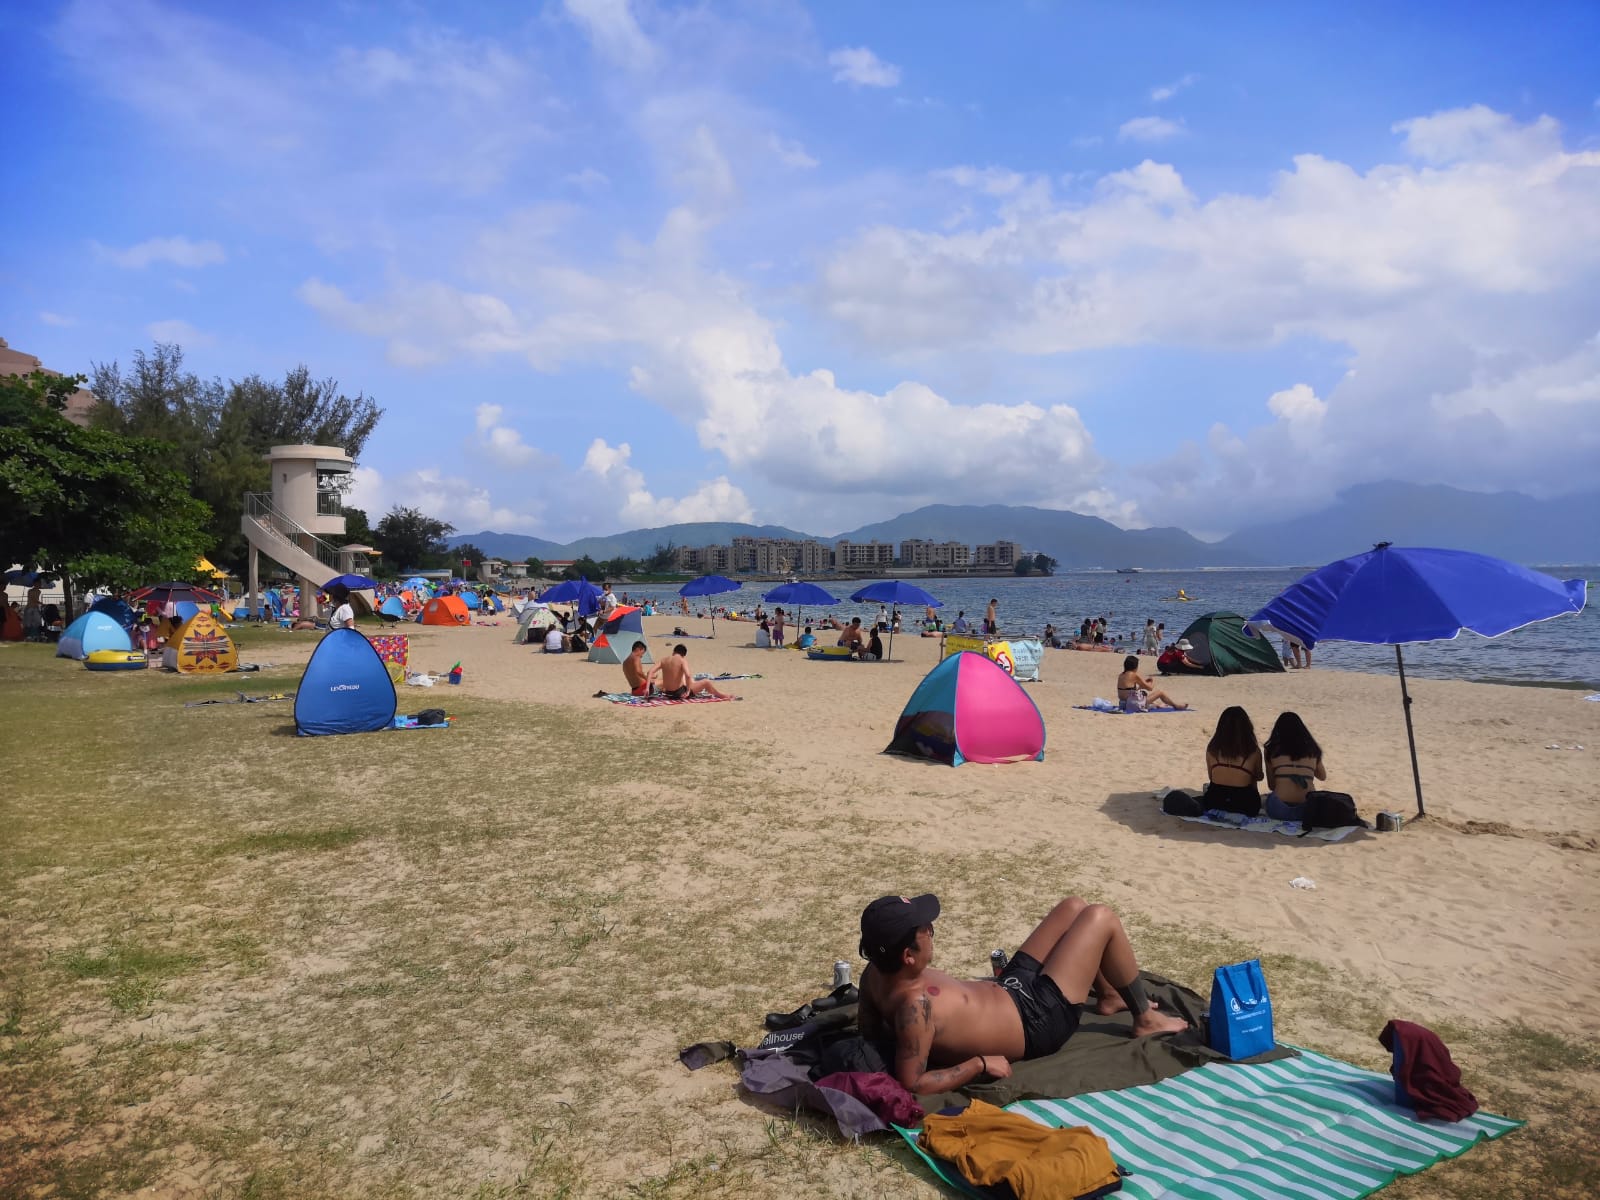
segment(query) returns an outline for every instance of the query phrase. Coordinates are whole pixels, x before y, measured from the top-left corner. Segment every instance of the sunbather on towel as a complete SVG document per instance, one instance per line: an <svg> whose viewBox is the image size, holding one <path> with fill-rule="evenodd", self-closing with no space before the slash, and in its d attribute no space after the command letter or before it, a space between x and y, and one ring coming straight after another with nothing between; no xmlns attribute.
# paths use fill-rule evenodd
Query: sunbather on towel
<svg viewBox="0 0 1600 1200"><path fill-rule="evenodd" d="M1125 712L1142 712L1152 707L1159 706L1185 710L1188 705L1177 702L1165 693L1156 689L1152 679L1142 677L1139 673L1139 658L1133 654L1124 658L1124 668L1117 680L1118 697Z"/></svg>
<svg viewBox="0 0 1600 1200"><path fill-rule="evenodd" d="M720 691L710 681L693 679L686 657L687 651L685 645L677 644L672 653L658 668L661 678L661 687L663 694L672 699L685 699L695 695L721 698L736 698Z"/></svg>
<svg viewBox="0 0 1600 1200"><path fill-rule="evenodd" d="M645 667L643 660L647 647L643 641L636 641L632 646L630 654L622 663L625 678L634 696L647 696L652 694L652 682L656 674L663 669L659 666Z"/></svg>
<svg viewBox="0 0 1600 1200"><path fill-rule="evenodd" d="M1078 1028L1080 1006L1096 995L1098 1013L1132 1011L1134 1038L1187 1029L1184 1019L1157 1011L1145 995L1132 948L1120 919L1110 908L1071 897L1055 905L994 980L960 979L931 967L933 923L941 910L932 894L912 898L885 896L868 905L861 917L861 953L870 961L862 976L858 1020L868 1037L894 1037L896 1078L909 1090L920 1095L953 1090L983 1076L1006 1078L1012 1062L1056 1053Z"/></svg>

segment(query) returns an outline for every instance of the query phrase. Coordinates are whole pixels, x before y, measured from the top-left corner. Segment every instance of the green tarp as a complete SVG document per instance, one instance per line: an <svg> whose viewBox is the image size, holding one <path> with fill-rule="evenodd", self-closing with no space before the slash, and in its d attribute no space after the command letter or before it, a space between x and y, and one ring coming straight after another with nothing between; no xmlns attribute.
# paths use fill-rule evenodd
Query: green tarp
<svg viewBox="0 0 1600 1200"><path fill-rule="evenodd" d="M1244 632L1244 618L1233 612L1214 612L1198 618L1179 637L1190 641L1194 649L1187 652L1189 658L1204 665L1206 673L1222 676L1245 673L1282 672L1284 668L1274 643L1265 637L1251 637Z"/></svg>

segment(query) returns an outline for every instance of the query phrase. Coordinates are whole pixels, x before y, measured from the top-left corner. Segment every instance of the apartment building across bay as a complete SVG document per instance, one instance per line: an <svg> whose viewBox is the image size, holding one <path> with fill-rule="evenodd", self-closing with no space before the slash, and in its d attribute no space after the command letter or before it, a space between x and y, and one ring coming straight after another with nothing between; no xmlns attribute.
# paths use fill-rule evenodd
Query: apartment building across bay
<svg viewBox="0 0 1600 1200"><path fill-rule="evenodd" d="M896 543L874 539L864 542L841 539L831 544L812 539L801 540L743 536L734 538L731 544L677 548L675 562L677 570L698 573L727 573L775 577L810 576L826 573L857 575L895 573L946 575L1010 573L1026 552L1015 542L1004 540L973 546L960 542L913 538Z"/></svg>

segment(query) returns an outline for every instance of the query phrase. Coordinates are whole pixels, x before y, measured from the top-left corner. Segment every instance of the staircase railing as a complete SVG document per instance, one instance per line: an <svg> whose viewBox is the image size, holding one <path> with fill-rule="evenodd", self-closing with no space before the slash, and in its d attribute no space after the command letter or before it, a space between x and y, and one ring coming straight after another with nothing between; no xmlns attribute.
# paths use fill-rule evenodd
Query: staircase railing
<svg viewBox="0 0 1600 1200"><path fill-rule="evenodd" d="M272 505L270 493L248 493L245 498L245 514L290 546L314 557L334 571L339 569L339 548L308 530Z"/></svg>

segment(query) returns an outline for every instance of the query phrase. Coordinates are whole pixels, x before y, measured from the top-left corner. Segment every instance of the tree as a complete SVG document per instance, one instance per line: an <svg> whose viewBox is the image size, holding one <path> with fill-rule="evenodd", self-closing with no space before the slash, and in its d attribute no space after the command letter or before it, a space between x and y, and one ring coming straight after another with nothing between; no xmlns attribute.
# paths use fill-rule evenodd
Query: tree
<svg viewBox="0 0 1600 1200"><path fill-rule="evenodd" d="M421 566L429 556L441 556L447 551L443 539L454 531L452 525L429 517L415 508L395 506L379 523L373 532L375 548L398 569Z"/></svg>
<svg viewBox="0 0 1600 1200"><path fill-rule="evenodd" d="M530 578L537 579L546 577L547 569L543 560L537 557L531 556L526 559L525 567L526 575Z"/></svg>
<svg viewBox="0 0 1600 1200"><path fill-rule="evenodd" d="M1019 556L1014 563L1014 573L1019 576L1025 576L1034 572L1034 557L1025 554Z"/></svg>
<svg viewBox="0 0 1600 1200"><path fill-rule="evenodd" d="M343 539L335 539L346 545L372 545L374 534L369 524L368 514L361 508L344 507L343 512L345 519L346 530Z"/></svg>
<svg viewBox="0 0 1600 1200"><path fill-rule="evenodd" d="M461 566L461 578L466 578L469 570L481 570L483 564L488 556L479 548L470 543L464 543L448 550L453 566Z"/></svg>
<svg viewBox="0 0 1600 1200"><path fill-rule="evenodd" d="M563 571L563 578L570 579L576 579L582 576L593 582L603 581L606 577L602 565L594 560L588 555L583 555Z"/></svg>
<svg viewBox="0 0 1600 1200"><path fill-rule="evenodd" d="M1038 553L1033 558L1033 568L1036 572L1045 576L1052 576L1059 565L1056 559L1044 553Z"/></svg>
<svg viewBox="0 0 1600 1200"><path fill-rule="evenodd" d="M272 445L309 443L340 446L355 459L383 414L374 401L361 394L347 398L333 379L314 381L303 364L287 372L280 384L252 375L225 385L219 380L203 381L183 367L183 350L175 344L156 343L151 354L136 351L126 374L117 362L95 364L91 385L98 401L91 418L95 426L128 435L153 438L165 443L164 464L191 479L193 494L211 507L209 554L226 561L242 558L245 542L240 526L245 493L270 490L270 477L265 455Z"/></svg>
<svg viewBox="0 0 1600 1200"><path fill-rule="evenodd" d="M126 437L104 429L81 429L59 414L65 399L84 380L35 372L30 376L0 379L0 512L0 558L61 577L70 621L73 591L88 587L131 587L161 579L195 579L195 563L207 547L208 506L192 497L189 479L163 465L164 445L147 439Z"/></svg>
<svg viewBox="0 0 1600 1200"><path fill-rule="evenodd" d="M639 563L635 560L623 557L618 557L599 564L602 579L620 576L628 576L639 573Z"/></svg>
<svg viewBox="0 0 1600 1200"><path fill-rule="evenodd" d="M652 552L642 565L643 573L657 574L668 573L675 569L677 552L674 542L670 540L664 545L657 543Z"/></svg>

